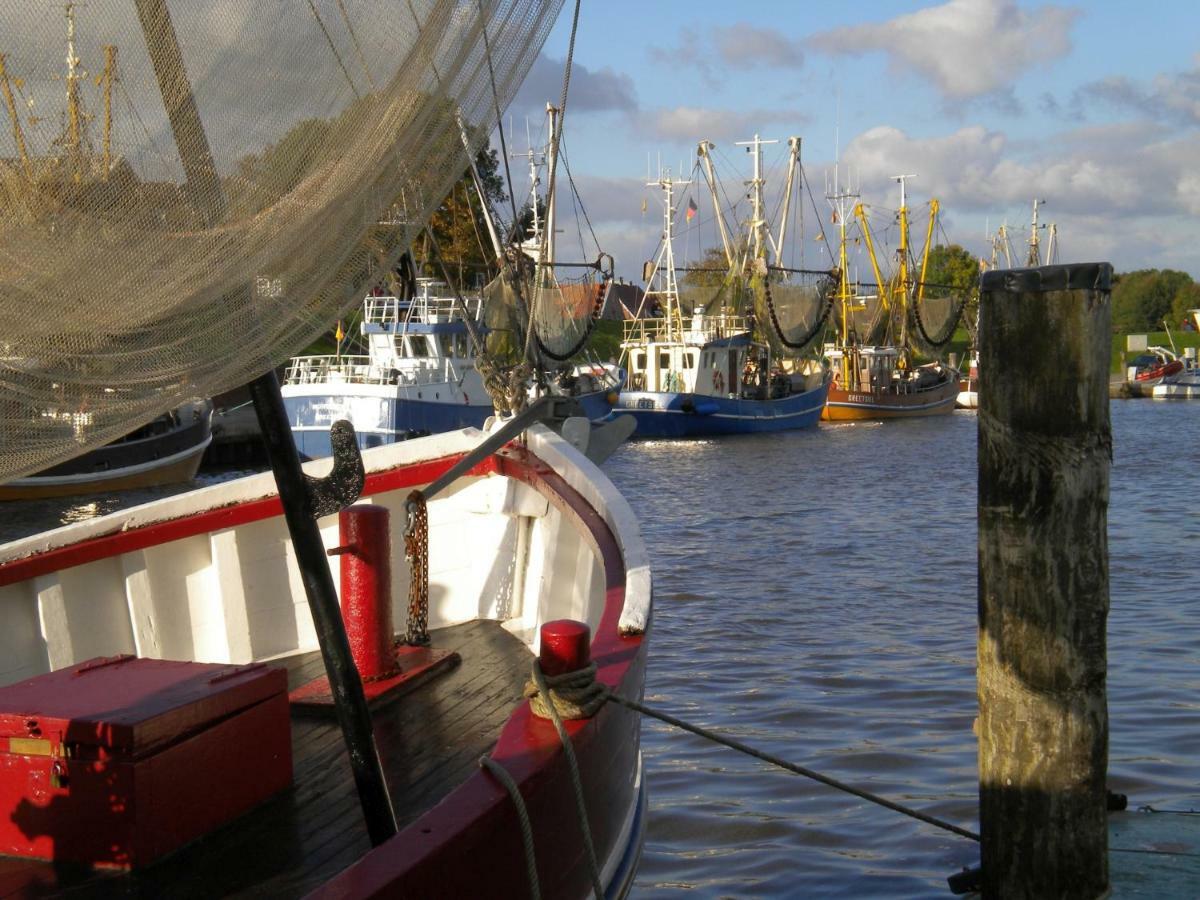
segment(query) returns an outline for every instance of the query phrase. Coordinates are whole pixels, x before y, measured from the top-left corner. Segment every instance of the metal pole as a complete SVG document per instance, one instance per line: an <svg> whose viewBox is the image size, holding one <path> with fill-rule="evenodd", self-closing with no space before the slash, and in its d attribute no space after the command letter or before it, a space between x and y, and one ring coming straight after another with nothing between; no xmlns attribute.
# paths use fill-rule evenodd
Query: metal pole
<svg viewBox="0 0 1200 900"><path fill-rule="evenodd" d="M342 730L371 842L376 846L396 834L397 828L385 778L374 742L370 715L358 670L353 662L328 561L317 523L310 513L305 477L288 423L277 376L271 371L248 384L270 461L318 637L339 724Z"/></svg>
<svg viewBox="0 0 1200 900"><path fill-rule="evenodd" d="M288 423L277 377L272 369L249 385L312 615L371 842L377 846L397 832L394 814L374 740L361 680L353 663L323 542L310 506L308 489ZM165 0L136 0L136 7L192 197L210 225L220 220L226 208L226 200L188 79L179 43Z"/></svg>

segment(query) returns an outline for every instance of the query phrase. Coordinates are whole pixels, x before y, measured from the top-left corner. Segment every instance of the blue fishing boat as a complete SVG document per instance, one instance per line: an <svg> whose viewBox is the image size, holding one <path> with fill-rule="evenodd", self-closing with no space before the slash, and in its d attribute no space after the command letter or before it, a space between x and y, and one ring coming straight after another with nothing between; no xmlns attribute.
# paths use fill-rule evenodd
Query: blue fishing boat
<svg viewBox="0 0 1200 900"><path fill-rule="evenodd" d="M699 153L714 200L714 211L724 250L721 268L690 269L679 279L673 249L677 188L692 183L666 174L648 185L663 190L664 230L657 257L649 267L644 307L660 314L626 321L621 350L630 376L615 411L634 415L637 425L635 436L676 438L775 431L810 427L819 422L832 379L827 364L804 351L817 337L829 312L832 284L830 273L786 269L776 264L786 235L787 212L799 157L799 138L789 140L788 179L778 240L771 234L763 215L761 164L762 141L755 135L751 230L741 249L731 243L717 195L708 142L700 144ZM689 199L687 217L694 215L698 206Z"/></svg>

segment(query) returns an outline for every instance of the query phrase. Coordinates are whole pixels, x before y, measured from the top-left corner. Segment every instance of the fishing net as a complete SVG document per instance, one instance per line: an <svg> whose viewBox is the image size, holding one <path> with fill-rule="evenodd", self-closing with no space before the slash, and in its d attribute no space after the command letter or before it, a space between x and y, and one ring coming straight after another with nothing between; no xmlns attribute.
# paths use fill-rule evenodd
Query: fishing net
<svg viewBox="0 0 1200 900"><path fill-rule="evenodd" d="M732 270L691 270L678 282L677 289L680 310L683 315L691 315L698 312L710 316L726 313L737 316L745 312L745 278Z"/></svg>
<svg viewBox="0 0 1200 900"><path fill-rule="evenodd" d="M751 280L754 299L755 318L774 352L779 355L793 355L811 345L822 332L832 306L836 283L828 272L804 272L770 269L764 274L755 274Z"/></svg>
<svg viewBox="0 0 1200 900"><path fill-rule="evenodd" d="M601 311L611 279L594 271L570 279L557 277L552 266L507 263L501 272L484 290L484 319L489 331L486 347L488 357L498 364L512 364L526 357L527 323L532 326L533 349L540 357L540 363L567 361L581 352Z"/></svg>
<svg viewBox="0 0 1200 900"><path fill-rule="evenodd" d="M0 1L0 303L0 482L33 472L116 438L188 398L209 396L247 382L303 348L357 303L375 278L389 271L484 141L532 64L559 10L561 0L315 0L311 3L252 0L166 4L165 0L94 0L78 5Z"/></svg>
<svg viewBox="0 0 1200 900"><path fill-rule="evenodd" d="M971 293L949 286L926 283L920 286L919 299L915 297L910 305L911 317L910 340L920 349L927 352L934 352L945 346L953 337Z"/></svg>
<svg viewBox="0 0 1200 900"><path fill-rule="evenodd" d="M868 346L879 345L886 341L889 323L888 307L878 292L871 294L857 293L846 301L849 328L856 335L858 344Z"/></svg>

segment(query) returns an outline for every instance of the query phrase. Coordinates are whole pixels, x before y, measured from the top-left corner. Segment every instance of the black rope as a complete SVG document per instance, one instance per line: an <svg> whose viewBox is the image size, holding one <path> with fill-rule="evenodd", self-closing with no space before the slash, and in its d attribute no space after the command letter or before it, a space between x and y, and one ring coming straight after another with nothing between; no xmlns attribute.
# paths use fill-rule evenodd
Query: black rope
<svg viewBox="0 0 1200 900"><path fill-rule="evenodd" d="M681 720L610 691L608 698L628 708L724 746L791 772L811 779L878 805L974 841L980 841L980 836L976 833L936 817L902 805L795 763L790 762L733 739Z"/></svg>

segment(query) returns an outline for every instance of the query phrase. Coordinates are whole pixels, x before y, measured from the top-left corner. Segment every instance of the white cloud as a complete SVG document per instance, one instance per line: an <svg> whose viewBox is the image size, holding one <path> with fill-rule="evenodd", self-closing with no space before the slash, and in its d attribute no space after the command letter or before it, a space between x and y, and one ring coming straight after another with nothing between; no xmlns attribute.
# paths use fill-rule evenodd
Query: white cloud
<svg viewBox="0 0 1200 900"><path fill-rule="evenodd" d="M1080 107L1090 101L1101 102L1121 110L1135 113L1139 116L1189 127L1200 127L1200 65L1188 71L1159 74L1148 86L1123 76L1113 76L1086 84L1074 92L1071 103L1073 107Z"/></svg>
<svg viewBox="0 0 1200 900"><path fill-rule="evenodd" d="M713 40L720 58L730 66L755 67L798 68L803 66L804 56L800 42L785 37L776 29L760 28L741 21L725 28L713 28Z"/></svg>
<svg viewBox="0 0 1200 900"><path fill-rule="evenodd" d="M844 27L814 35L808 40L811 47L836 55L858 55L870 52L886 53L894 70L910 70L933 84L948 101L957 102L1001 92L1032 65L1044 65L1066 54L1070 48L1070 31L1079 11L1054 5L1024 11L1011 0L954 0L883 22Z"/></svg>
<svg viewBox="0 0 1200 900"><path fill-rule="evenodd" d="M607 67L591 69L575 60L572 66L568 98L568 113L633 112L638 105L635 87L630 76ZM548 102L558 105L561 97L565 61L554 59L540 53L509 109L515 114L542 115Z"/></svg>
<svg viewBox="0 0 1200 900"><path fill-rule="evenodd" d="M672 108L662 108L642 111L636 116L635 127L650 138L696 144L702 139L725 143L747 139L767 126L779 123L797 128L807 117L794 111L778 109L730 109L690 106L679 106Z"/></svg>

